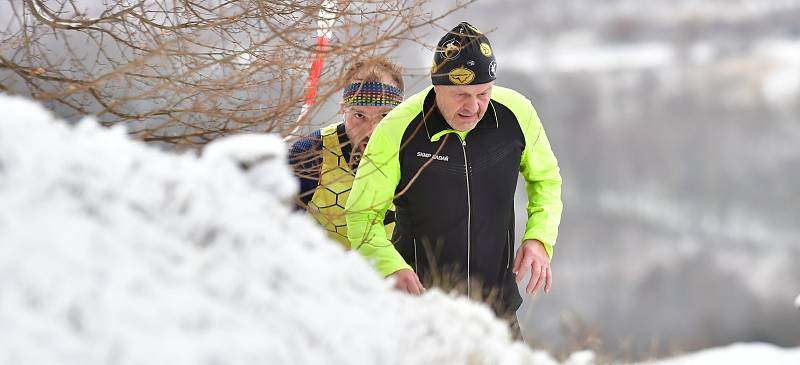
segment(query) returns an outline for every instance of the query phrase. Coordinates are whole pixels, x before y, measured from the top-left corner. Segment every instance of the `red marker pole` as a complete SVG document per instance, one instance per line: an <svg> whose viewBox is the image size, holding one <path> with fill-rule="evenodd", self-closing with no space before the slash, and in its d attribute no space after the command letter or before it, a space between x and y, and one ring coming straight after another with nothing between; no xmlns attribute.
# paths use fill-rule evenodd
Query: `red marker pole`
<svg viewBox="0 0 800 365"><path fill-rule="evenodd" d="M306 85L306 90L303 105L295 126L283 140L287 140L296 134L310 109L316 102L318 86L328 52L332 35L332 29L336 19L337 11L337 7L335 2L330 0L324 0L318 15L319 18L317 22L317 36L315 50L315 55L310 67Z"/></svg>
<svg viewBox="0 0 800 365"><path fill-rule="evenodd" d="M324 65L328 50L328 46L330 41L328 37L324 35L317 37L316 46L316 52L315 57L311 65L306 85L306 90L305 99L301 113L302 116L316 101L317 90L320 78Z"/></svg>

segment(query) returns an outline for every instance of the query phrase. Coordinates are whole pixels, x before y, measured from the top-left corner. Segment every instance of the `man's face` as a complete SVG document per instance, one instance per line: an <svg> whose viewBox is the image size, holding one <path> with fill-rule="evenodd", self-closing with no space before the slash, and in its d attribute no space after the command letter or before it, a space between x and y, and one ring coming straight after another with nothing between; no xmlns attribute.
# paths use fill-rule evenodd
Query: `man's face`
<svg viewBox="0 0 800 365"><path fill-rule="evenodd" d="M461 131L471 131L483 117L487 109L491 96L493 83L483 83L485 84L467 85L434 85L434 89L436 94L436 104L441 113L452 128Z"/></svg>
<svg viewBox="0 0 800 365"><path fill-rule="evenodd" d="M392 106L343 106L344 118L344 122L347 134L354 148L360 147L365 144L379 122L392 110Z"/></svg>

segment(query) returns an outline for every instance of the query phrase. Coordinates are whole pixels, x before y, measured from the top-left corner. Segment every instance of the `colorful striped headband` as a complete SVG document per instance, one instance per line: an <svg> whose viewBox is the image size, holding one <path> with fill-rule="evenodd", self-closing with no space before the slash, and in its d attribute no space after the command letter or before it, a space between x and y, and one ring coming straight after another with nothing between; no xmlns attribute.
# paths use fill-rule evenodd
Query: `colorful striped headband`
<svg viewBox="0 0 800 365"><path fill-rule="evenodd" d="M352 83L345 87L343 93L343 103L347 106L398 106L403 100L403 95L400 89L391 85L372 81L358 82Z"/></svg>

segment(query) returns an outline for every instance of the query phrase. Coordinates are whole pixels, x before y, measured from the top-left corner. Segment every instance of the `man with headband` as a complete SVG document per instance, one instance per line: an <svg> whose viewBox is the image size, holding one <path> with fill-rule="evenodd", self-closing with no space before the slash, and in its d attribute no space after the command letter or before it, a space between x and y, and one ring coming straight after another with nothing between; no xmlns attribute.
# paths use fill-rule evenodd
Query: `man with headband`
<svg viewBox="0 0 800 365"><path fill-rule="evenodd" d="M532 277L526 284L527 293L536 293L540 287L549 292L551 281L550 260L557 235L562 209L559 167L541 123L530 101L518 92L492 84L498 71L495 54L486 36L470 24L463 22L442 37L438 44L431 73L432 86L409 98L392 111L375 129L361 161L347 205L348 232L352 247L367 257L383 276L394 276L396 288L418 295L435 280L465 283L463 290L470 297L487 300L501 317L513 314L522 302L517 285L529 271ZM514 255L514 193L519 172L526 180L528 221L520 247ZM387 237L380 219L393 202L396 208L396 225L392 238Z"/></svg>
<svg viewBox="0 0 800 365"><path fill-rule="evenodd" d="M300 202L317 221L329 232L329 236L348 249L350 245L347 236L344 206L352 186L355 168L372 131L381 119L403 100L403 88L402 69L382 56L355 63L346 73L345 78L347 84L343 90L341 109L344 121L327 126L314 132L293 144L289 154L290 162L300 180ZM385 230L390 235L394 220L393 211L385 215Z"/></svg>

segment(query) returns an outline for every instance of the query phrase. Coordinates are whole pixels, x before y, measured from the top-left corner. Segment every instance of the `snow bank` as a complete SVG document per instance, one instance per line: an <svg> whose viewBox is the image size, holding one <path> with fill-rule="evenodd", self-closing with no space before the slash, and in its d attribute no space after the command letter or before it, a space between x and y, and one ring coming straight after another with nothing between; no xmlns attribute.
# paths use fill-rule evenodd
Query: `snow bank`
<svg viewBox="0 0 800 365"><path fill-rule="evenodd" d="M332 242L307 217L293 212L287 203L296 186L285 164L285 147L273 136L243 136L211 144L204 156L168 154L129 139L123 129L105 129L88 119L73 127L57 121L32 102L0 95L0 266L0 364L491 364L554 363L550 356L511 341L506 327L486 308L433 290L420 299L393 292L357 254L345 252ZM240 164L250 167L247 174L241 173Z"/></svg>
<svg viewBox="0 0 800 365"><path fill-rule="evenodd" d="M800 359L800 348L796 349L784 349L770 344L758 343L748 343L746 344L735 344L728 346L706 350L691 354L670 359L657 361L648 363L645 365L703 365L707 364L744 365L759 364L782 365L796 365Z"/></svg>

